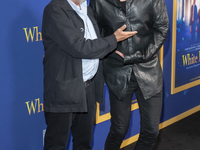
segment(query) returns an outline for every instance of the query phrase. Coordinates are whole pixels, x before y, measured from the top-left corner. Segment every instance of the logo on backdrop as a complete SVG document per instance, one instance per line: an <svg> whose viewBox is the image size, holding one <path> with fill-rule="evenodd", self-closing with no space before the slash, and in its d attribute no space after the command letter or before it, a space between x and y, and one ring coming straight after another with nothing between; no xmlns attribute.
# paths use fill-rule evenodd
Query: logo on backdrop
<svg viewBox="0 0 200 150"><path fill-rule="evenodd" d="M38 26L34 26L36 27L28 28L23 28L23 30L24 30L27 42L28 44L30 40L32 42L42 41L42 33L38 31Z"/></svg>
<svg viewBox="0 0 200 150"><path fill-rule="evenodd" d="M36 99L34 100L36 101L28 101L24 103L26 104L28 111L29 115L34 114L37 112L38 113L42 112L43 110L44 112L43 103L40 103L40 98Z"/></svg>
<svg viewBox="0 0 200 150"><path fill-rule="evenodd" d="M199 62L200 62L200 51L198 51L199 55L198 53L199 57L194 54L189 53L185 55L182 55L183 62L183 66L187 66L191 65L196 64Z"/></svg>

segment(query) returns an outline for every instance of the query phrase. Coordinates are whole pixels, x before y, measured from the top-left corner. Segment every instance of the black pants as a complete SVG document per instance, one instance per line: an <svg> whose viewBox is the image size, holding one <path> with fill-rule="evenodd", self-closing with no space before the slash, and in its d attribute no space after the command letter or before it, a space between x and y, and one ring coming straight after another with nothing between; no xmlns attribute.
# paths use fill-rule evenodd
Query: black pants
<svg viewBox="0 0 200 150"><path fill-rule="evenodd" d="M90 144L92 140L93 134L93 128L96 110L95 94L94 89L94 83L92 83L86 87L87 106L88 112L86 113L55 113L45 112L45 116L47 127L46 131L45 138L44 150L65 150L67 145L70 132L70 128L72 133L73 139L73 150L92 150Z"/></svg>
<svg viewBox="0 0 200 150"><path fill-rule="evenodd" d="M111 124L110 131L106 140L105 146L105 150L119 150L122 142L128 130L131 113L131 103L133 95L133 93L135 93L139 105L140 117L141 122L140 123L141 128L140 129L140 135L136 145L135 150L151 150L159 132L159 126L162 104L162 91L158 93L152 97L146 100L144 98L140 88L139 87L134 74L132 73L130 82L128 84L128 90L124 98L119 101L113 94L111 91L109 92L110 96L111 116Z"/></svg>

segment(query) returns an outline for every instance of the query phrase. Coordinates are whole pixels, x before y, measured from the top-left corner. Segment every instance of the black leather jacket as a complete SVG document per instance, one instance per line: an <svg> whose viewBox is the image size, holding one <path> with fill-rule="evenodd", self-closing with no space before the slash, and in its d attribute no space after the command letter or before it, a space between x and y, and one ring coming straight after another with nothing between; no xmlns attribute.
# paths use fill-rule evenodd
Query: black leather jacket
<svg viewBox="0 0 200 150"><path fill-rule="evenodd" d="M123 97L126 92L127 86L127 82L130 78L131 74L133 70L139 85L143 93L145 99L149 98L162 90L163 79L162 78L162 71L158 57L157 53L166 40L168 29L169 24L167 11L166 6L164 0L126 0L126 12L121 7L120 0L91 0L90 5L94 10L96 17L97 21L104 37L110 35L125 23L127 27L126 30L129 31L138 31L138 33L132 37L128 39L118 43L117 50L123 53L125 57L123 59L114 52L113 52L106 57L104 61L104 69L105 79L108 86L111 91L120 99Z"/></svg>

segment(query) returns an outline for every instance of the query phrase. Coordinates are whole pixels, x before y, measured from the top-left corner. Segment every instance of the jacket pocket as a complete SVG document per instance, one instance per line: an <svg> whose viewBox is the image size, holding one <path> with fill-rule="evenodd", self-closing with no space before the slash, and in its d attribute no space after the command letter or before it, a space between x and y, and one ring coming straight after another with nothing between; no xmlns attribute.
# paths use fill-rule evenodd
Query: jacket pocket
<svg viewBox="0 0 200 150"><path fill-rule="evenodd" d="M81 102L81 100L84 100L85 95L85 91L83 81L79 78L74 78L76 79L65 81L60 81L56 80L55 83L55 97L56 95L55 101L56 105L64 105L68 104L69 105L73 105L77 104Z"/></svg>
<svg viewBox="0 0 200 150"><path fill-rule="evenodd" d="M127 83L131 75L132 69L130 66L115 68L112 67L108 65L107 64L106 66L104 62L104 69L105 80L107 85L112 92L118 99L118 100L122 101L121 100L125 95L127 91L127 87L128 87Z"/></svg>

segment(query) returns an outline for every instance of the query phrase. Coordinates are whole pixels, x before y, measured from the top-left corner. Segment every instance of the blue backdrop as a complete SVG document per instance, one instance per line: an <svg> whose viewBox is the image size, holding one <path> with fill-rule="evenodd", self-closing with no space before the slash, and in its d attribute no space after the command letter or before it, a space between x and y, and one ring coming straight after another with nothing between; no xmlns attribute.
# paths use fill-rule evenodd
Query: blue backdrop
<svg viewBox="0 0 200 150"><path fill-rule="evenodd" d="M0 96L1 100L0 101L0 149L5 150L42 150L43 146L43 138L46 126L43 111L43 67L42 62L44 53L41 35L42 16L44 7L48 4L50 0L8 0L2 2L0 6L0 49ZM179 92L175 94L171 95L171 72L172 66L171 62L172 54L172 42L174 39L172 35L173 25L173 0L167 0L166 3L168 11L170 23L170 26L167 40L164 47L163 63L164 85L164 97L161 123L179 115L200 105L198 93L200 87L196 86ZM94 150L103 150L104 143L110 127L110 120L106 119L106 120L94 126L94 138L92 144ZM139 133L139 112L136 108L132 113L129 131L126 136L125 140ZM105 92L105 103L99 106L101 116L102 115L109 112L109 102L107 90ZM67 150L71 150L72 148L71 136Z"/></svg>

